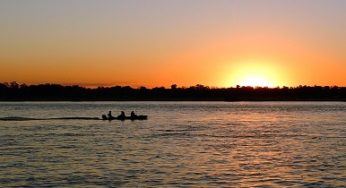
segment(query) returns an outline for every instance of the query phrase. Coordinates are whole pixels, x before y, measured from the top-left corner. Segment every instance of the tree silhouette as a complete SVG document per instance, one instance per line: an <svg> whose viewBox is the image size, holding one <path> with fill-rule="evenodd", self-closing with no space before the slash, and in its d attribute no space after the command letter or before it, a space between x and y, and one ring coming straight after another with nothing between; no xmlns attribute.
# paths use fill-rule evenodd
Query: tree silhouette
<svg viewBox="0 0 346 188"><path fill-rule="evenodd" d="M174 83L169 89L162 87L157 87L150 89L143 86L136 89L129 86L99 87L94 89L87 88L75 85L73 86L64 86L56 84L43 84L33 85L19 84L15 81L10 83L0 83L0 100L3 101L131 101L146 101L150 100L165 101L346 101L346 88L334 86L307 86L270 88L264 87L245 87L239 86L227 88L212 88L199 84L188 87L179 87Z"/></svg>

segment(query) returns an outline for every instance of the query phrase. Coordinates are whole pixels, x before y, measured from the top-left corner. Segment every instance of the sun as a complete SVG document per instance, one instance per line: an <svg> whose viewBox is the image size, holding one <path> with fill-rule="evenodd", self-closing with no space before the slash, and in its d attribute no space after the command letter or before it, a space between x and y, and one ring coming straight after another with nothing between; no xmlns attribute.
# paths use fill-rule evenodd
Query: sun
<svg viewBox="0 0 346 188"><path fill-rule="evenodd" d="M244 62L245 61L234 63L237 65L232 67L231 71L228 72L228 76L227 80L228 85L235 86L239 85L240 86L263 87L275 87L284 85L283 74L275 63L272 63L268 61L262 61L256 60L258 61Z"/></svg>
<svg viewBox="0 0 346 188"><path fill-rule="evenodd" d="M240 80L239 79L239 84L236 84L242 86L260 87L272 87L274 86L272 82L269 79L262 75L248 75L250 76L246 76Z"/></svg>

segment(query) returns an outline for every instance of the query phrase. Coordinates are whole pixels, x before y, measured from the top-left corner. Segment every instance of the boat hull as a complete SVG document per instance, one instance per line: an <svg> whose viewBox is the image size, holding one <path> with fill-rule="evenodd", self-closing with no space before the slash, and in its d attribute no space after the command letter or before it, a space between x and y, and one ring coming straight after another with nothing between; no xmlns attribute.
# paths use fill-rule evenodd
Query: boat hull
<svg viewBox="0 0 346 188"><path fill-rule="evenodd" d="M139 116L131 117L112 117L110 118L106 117L102 117L103 120L110 120L108 121L114 120L118 120L122 121L129 120L135 121L133 120L147 120L148 118L148 116L146 115L137 115Z"/></svg>

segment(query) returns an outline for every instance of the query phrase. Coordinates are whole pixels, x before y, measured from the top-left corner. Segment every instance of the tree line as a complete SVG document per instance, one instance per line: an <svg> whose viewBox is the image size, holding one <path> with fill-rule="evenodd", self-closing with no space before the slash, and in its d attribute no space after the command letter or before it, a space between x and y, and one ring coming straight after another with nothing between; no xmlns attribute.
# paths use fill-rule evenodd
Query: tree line
<svg viewBox="0 0 346 188"><path fill-rule="evenodd" d="M188 87L178 87L175 83L169 88L162 87L148 88L144 87L134 88L127 86L100 87L94 88L88 88L76 85L70 86L65 86L57 84L41 84L33 85L19 84L15 82L9 83L0 83L0 101L346 101L346 87L330 86L311 86L281 87L272 88L264 87L259 87L239 86L227 88L213 88L199 84Z"/></svg>

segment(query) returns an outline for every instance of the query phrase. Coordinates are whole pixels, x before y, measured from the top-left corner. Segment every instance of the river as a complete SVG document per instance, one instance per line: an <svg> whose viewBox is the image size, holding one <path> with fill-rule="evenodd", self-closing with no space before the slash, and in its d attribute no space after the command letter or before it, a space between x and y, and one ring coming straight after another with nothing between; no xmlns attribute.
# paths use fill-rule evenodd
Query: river
<svg viewBox="0 0 346 188"><path fill-rule="evenodd" d="M7 118L11 117L11 121L0 121L0 187L257 187L346 187L346 103L337 102L133 102L0 102L0 118ZM115 116L123 110L128 115L133 110L138 114L148 115L148 120L138 121L106 121L91 119L78 119L78 117L101 117L101 114L107 114L110 109ZM44 120L27 120L22 118L32 118Z"/></svg>

